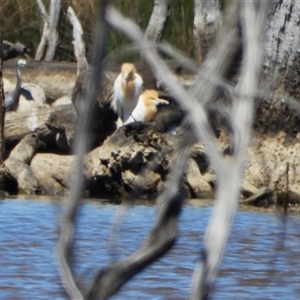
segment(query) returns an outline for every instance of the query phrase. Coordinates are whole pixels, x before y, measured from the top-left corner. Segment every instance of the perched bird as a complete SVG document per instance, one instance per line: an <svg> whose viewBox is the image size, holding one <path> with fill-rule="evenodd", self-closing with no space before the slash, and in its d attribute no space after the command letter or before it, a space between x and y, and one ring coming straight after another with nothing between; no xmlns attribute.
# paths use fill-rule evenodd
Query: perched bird
<svg viewBox="0 0 300 300"><path fill-rule="evenodd" d="M20 69L21 66L25 66L27 65L26 60L22 59L20 59L16 64L16 73L17 79L15 88L12 92L5 95L5 110L8 111L13 111L17 110L18 106L19 106L19 102L21 91L22 80L21 76Z"/></svg>
<svg viewBox="0 0 300 300"><path fill-rule="evenodd" d="M158 94L156 90L146 90L140 95L139 100L137 105L131 114L131 115L127 120L125 124L127 124L136 121L146 122L150 122L152 120L158 109L157 106L160 104L168 105L170 103L166 100L158 98Z"/></svg>
<svg viewBox="0 0 300 300"><path fill-rule="evenodd" d="M121 72L116 79L114 83L114 95L112 105L114 109L118 114L121 120L122 126L127 121L138 102L142 89L143 81L140 75L137 74L135 66L131 63L123 63L121 67Z"/></svg>

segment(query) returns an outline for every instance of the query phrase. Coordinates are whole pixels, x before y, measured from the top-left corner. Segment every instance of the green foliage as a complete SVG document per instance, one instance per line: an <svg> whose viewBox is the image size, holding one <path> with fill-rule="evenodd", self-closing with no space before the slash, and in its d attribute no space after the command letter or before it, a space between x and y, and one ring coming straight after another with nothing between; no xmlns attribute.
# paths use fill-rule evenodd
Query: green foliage
<svg viewBox="0 0 300 300"><path fill-rule="evenodd" d="M1 0L0 25L3 34L3 38L13 43L19 41L31 49L31 55L33 58L40 41L43 30L43 21L40 15L36 0ZM67 16L67 9L70 5L74 10L81 23L84 33L83 37L87 47L87 53L92 43L95 15L95 9L96 1L88 0L62 0L62 12L59 31L60 37L60 42L55 59L62 61L74 61L74 56L72 42L72 28ZM193 53L192 33L193 27L193 0L170 0L170 14L166 26L163 39L177 47L187 55L192 57ZM133 19L140 27L142 31L145 31L152 12L154 1L146 0L114 0L113 3L120 11L128 17ZM109 34L109 38L108 51L112 60L116 62L127 60L137 60L138 56L136 52L132 52L128 54L115 56L114 51L131 44L123 35L111 30ZM51 0L43 0L44 4L47 10Z"/></svg>

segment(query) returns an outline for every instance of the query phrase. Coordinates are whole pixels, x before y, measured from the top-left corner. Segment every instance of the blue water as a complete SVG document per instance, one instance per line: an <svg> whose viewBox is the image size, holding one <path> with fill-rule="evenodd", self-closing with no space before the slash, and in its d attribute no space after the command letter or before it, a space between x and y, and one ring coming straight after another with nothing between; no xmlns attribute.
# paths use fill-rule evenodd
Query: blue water
<svg viewBox="0 0 300 300"><path fill-rule="evenodd" d="M277 215L258 212L239 211L237 215L220 273L216 282L213 299L299 299L300 291L300 217L290 217L284 228L283 224ZM55 250L58 234L58 219L65 205L58 201L23 200L11 199L0 201L0 299L68 299L64 292L57 272ZM151 228L155 215L154 206L137 205L127 213L116 235L113 244L111 243L112 229L111 224L121 206L108 204L98 201L90 201L81 206L80 215L76 237L76 274L83 282L87 282L100 268L105 266L113 259L119 259L137 249ZM186 299L189 292L191 277L200 249L206 225L212 208L185 205L180 221L180 236L174 248L164 257L149 267L127 284L122 289L113 299Z"/></svg>

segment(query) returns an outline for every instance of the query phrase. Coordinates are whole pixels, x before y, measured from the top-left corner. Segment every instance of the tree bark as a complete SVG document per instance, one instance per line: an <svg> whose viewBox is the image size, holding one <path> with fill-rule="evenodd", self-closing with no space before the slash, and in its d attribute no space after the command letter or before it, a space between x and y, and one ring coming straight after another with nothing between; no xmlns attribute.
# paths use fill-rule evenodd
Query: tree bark
<svg viewBox="0 0 300 300"><path fill-rule="evenodd" d="M59 40L59 36L57 28L60 16L61 6L61 0L51 0L50 5L50 14L48 14L41 0L37 0L42 17L44 21L44 25L42 38L36 53L35 58L37 60L42 60L43 56L45 61L52 61L55 55L56 50ZM45 58L44 56L45 53Z"/></svg>
<svg viewBox="0 0 300 300"><path fill-rule="evenodd" d="M42 144L39 139L39 135L35 133L31 133L26 136L13 150L8 158L4 163L4 167L6 171L17 183L18 190L17 193L43 194L44 190L29 165L36 151Z"/></svg>
<svg viewBox="0 0 300 300"><path fill-rule="evenodd" d="M83 32L82 27L74 11L70 6L67 11L69 19L73 27L73 39L74 39L72 43L74 47L74 50L75 56L77 60L77 75L83 70L87 68L88 64L86 58L85 49L85 45L83 41L82 36Z"/></svg>
<svg viewBox="0 0 300 300"><path fill-rule="evenodd" d="M8 147L15 145L23 139L27 135L35 131L44 132L42 133L47 134L48 130L46 124L45 124L52 112L58 108L50 108L48 109L43 109L35 111L27 112L22 114L16 113L11 112L6 114L5 119L5 130L4 134L5 138L5 142Z"/></svg>
<svg viewBox="0 0 300 300"><path fill-rule="evenodd" d="M2 56L1 54L0 56L0 165L4 164L3 163L4 157L4 129L5 109L5 102L3 86L2 73L3 66L2 61ZM0 190L1 192L4 188L4 172L0 171ZM0 31L0 53L2 54L3 52L2 34Z"/></svg>
<svg viewBox="0 0 300 300"><path fill-rule="evenodd" d="M162 37L163 32L169 11L169 0L154 0L154 7L145 33L145 37L150 41L154 43L159 43ZM157 89L156 83L156 79L150 67L144 60L141 74L143 78L144 83L144 87L148 89Z"/></svg>
<svg viewBox="0 0 300 300"><path fill-rule="evenodd" d="M209 1L201 0L194 0L194 22L193 37L195 56L195 60L200 64L204 59L210 48L215 40L216 34L222 22L222 15L220 9L220 5L219 0L213 0Z"/></svg>
<svg viewBox="0 0 300 300"><path fill-rule="evenodd" d="M286 0L282 1L276 1L277 4L274 9L269 23L269 27L266 38L266 43L264 61L264 77L263 86L271 84L275 87L275 90L282 94L284 92L295 99L299 99L300 95L299 84L300 86L300 73L299 75L300 61L299 54L300 38L298 33L300 29L299 19L300 9L300 3L297 1ZM287 96L282 99L288 98Z"/></svg>

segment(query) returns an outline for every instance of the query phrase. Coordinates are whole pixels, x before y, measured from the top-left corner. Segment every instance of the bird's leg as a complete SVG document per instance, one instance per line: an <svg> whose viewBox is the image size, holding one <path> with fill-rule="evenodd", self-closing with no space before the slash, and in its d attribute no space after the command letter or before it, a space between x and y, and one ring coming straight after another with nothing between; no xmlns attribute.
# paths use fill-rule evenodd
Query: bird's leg
<svg viewBox="0 0 300 300"><path fill-rule="evenodd" d="M120 109L120 117L122 122L122 126L124 123L124 114L122 106Z"/></svg>
<svg viewBox="0 0 300 300"><path fill-rule="evenodd" d="M131 113L130 115L133 119L136 123L137 121Z"/></svg>

